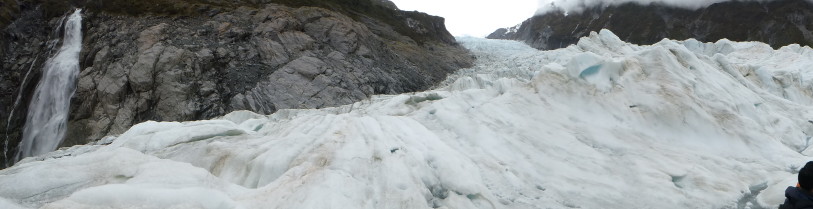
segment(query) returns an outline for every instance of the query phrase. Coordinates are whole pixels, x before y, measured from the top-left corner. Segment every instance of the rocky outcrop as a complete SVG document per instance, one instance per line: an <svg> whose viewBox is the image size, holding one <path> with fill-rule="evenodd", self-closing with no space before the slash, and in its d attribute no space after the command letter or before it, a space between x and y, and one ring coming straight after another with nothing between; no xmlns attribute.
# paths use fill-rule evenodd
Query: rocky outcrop
<svg viewBox="0 0 813 209"><path fill-rule="evenodd" d="M423 90L440 81L448 74L472 63L472 58L445 29L443 19L416 12L399 11L376 0L364 5L376 8L368 14L362 11L269 3L245 6L221 7L198 10L196 15L126 14L90 8L85 13L84 42L80 61L82 70L72 105L65 146L85 143L113 134L119 134L134 124L148 120L171 121L207 119L236 110L249 110L264 114L287 108L319 108L347 104L364 99L374 94L390 94ZM31 67L37 71L42 60L32 61L48 48L41 45L49 39L34 40L33 36L19 42L33 43L30 52L3 57L5 70L0 76L1 81L13 81ZM7 134L13 148L24 119L24 111L17 111ZM2 86L4 91L19 91L21 84L12 82ZM23 98L33 88L30 81L22 90ZM46 37L47 29L41 29L39 37ZM45 12L39 11L40 19L47 19ZM25 109L25 100L16 108ZM3 105L3 111L10 112L8 106ZM15 22L32 21L19 19Z"/></svg>
<svg viewBox="0 0 813 209"><path fill-rule="evenodd" d="M559 10L530 18L517 27L500 29L489 35L490 39L502 39L521 40L538 49L557 49L576 43L580 38L588 35L592 31L608 29L617 34L622 40L637 44L653 44L665 38L681 40L692 38L706 42L713 42L724 38L736 41L758 41L767 43L774 47L779 47L794 43L813 47L813 25L808 19L813 18L813 4L809 1L779 0L766 2L756 1L733 1L717 3L705 8L694 10L677 8L656 4L644 5L629 3L605 7L597 6L579 13L566 14Z"/></svg>

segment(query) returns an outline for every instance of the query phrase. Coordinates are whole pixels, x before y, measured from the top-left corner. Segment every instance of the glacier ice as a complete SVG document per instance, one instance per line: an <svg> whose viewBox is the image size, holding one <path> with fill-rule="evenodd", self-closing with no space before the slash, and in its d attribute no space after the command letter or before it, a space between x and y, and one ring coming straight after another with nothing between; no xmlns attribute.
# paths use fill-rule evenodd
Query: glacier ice
<svg viewBox="0 0 813 209"><path fill-rule="evenodd" d="M576 45L554 51L538 51L518 42L464 38L458 40L478 57L478 65L452 75L432 91L394 95L379 95L351 105L313 110L282 110L267 116L241 110L212 120L181 122L146 122L134 126L122 135L109 137L99 143L66 148L30 158L0 172L0 206L12 208L542 208L714 208L773 207L783 201L783 188L795 184L795 170L809 160L813 113L810 66L813 66L813 49L791 45L775 51L763 43L676 41L668 40L649 46L628 45L606 30L584 38Z"/></svg>

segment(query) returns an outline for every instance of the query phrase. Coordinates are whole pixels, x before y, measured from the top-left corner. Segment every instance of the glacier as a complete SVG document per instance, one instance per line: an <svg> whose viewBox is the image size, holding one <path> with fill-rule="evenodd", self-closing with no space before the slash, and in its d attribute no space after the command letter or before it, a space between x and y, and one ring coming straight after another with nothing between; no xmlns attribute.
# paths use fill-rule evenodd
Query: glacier
<svg viewBox="0 0 813 209"><path fill-rule="evenodd" d="M475 67L460 70L430 91L393 95L380 95L350 105L320 109L286 109L267 116L241 110L210 120L180 122L146 122L134 126L119 136L110 136L92 144L75 146L28 158L0 172L0 208L450 208L774 208L784 200L784 188L795 184L797 170L811 159L810 139L813 127L813 48L792 45L776 50L763 43L721 40L715 43L665 40L653 45L642 46L625 43L610 31L604 30L581 39L577 45L550 51L539 51L519 42L462 37L457 40L479 58Z"/></svg>

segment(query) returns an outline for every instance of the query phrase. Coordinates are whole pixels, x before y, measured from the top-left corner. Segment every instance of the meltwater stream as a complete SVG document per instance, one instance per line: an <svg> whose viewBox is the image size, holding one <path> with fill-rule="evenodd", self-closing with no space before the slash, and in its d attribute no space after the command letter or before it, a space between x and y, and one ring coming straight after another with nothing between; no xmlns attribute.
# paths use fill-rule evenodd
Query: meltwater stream
<svg viewBox="0 0 813 209"><path fill-rule="evenodd" d="M70 15L64 24L64 35L62 45L57 53L46 61L42 77L37 86L30 104L23 133L23 138L14 161L18 161L23 158L49 152L55 150L64 138L70 102L70 98L74 95L76 79L79 73L79 56L82 44L81 23L81 10L77 9L74 13Z"/></svg>

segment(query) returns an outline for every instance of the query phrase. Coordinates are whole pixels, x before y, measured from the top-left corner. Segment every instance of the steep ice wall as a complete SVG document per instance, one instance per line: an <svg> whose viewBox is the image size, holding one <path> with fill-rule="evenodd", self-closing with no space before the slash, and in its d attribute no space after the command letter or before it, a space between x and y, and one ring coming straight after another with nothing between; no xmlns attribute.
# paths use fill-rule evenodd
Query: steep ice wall
<svg viewBox="0 0 813 209"><path fill-rule="evenodd" d="M812 49L792 46L775 51L760 43L664 41L648 47L626 44L608 30L582 39L577 45L555 51L538 51L518 42L465 38L460 42L478 56L477 66L459 71L434 90L413 94L383 95L342 107L308 110L281 110L269 116L239 110L216 120L181 122L146 122L134 126L122 135L105 138L93 145L76 146L26 160L0 173L0 186L0 206L58 208L331 208L773 208L782 201L784 187L795 184L795 171L810 158L809 140L811 131L810 80L805 66L810 66Z"/></svg>

